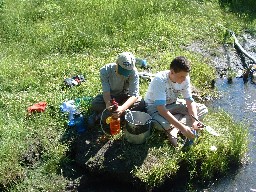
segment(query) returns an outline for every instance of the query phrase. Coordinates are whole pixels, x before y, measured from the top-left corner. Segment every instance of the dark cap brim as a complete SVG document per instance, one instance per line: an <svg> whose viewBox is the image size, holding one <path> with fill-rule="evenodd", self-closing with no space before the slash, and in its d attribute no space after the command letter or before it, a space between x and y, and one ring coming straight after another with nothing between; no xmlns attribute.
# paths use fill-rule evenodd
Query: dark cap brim
<svg viewBox="0 0 256 192"><path fill-rule="evenodd" d="M118 66L118 74L122 75L126 77L127 77L131 74L132 70L128 70L123 68L119 65Z"/></svg>

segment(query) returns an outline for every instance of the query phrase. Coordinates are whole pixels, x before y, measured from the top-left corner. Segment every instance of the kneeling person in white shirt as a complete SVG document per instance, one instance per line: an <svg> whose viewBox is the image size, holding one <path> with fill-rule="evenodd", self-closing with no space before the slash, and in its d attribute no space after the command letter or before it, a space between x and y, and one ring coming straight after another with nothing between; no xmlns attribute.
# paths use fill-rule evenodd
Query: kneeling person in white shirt
<svg viewBox="0 0 256 192"><path fill-rule="evenodd" d="M176 148L177 144L177 135L179 131L185 136L190 139L196 138L192 130L198 129L197 123L191 116L192 115L198 119L202 119L202 118L208 111L205 105L196 103L192 97L190 80L189 73L191 69L189 61L183 56L174 58L170 65L170 69L169 70L158 72L151 82L146 93L145 99L147 111L155 121L156 128L162 130L166 131L170 141ZM185 118L186 122L180 122L175 116L176 114L180 114L186 117ZM178 102L178 96L182 95L184 99L183 102Z"/></svg>

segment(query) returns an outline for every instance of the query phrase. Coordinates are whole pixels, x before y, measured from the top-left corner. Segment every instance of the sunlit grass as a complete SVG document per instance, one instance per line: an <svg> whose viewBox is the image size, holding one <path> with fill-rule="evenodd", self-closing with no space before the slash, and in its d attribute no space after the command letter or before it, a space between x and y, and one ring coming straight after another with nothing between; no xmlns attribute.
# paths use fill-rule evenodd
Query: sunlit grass
<svg viewBox="0 0 256 192"><path fill-rule="evenodd" d="M199 55L188 51L184 48L194 42L201 42L206 51L221 44L227 27L239 34L246 28L255 33L256 22L252 17L253 12L232 12L226 11L234 8L216 0L210 1L203 1L151 0L146 2L137 0L120 1L116 0L110 2L106 0L99 1L63 0L56 1L50 0L45 1L33 0L22 1L8 0L0 0L0 134L1 149L0 154L0 188L7 189L11 184L13 191L17 183L17 191L25 189L52 191L64 190L64 184L49 186L50 178L57 180L60 166L69 148L69 143L61 143L62 136L66 129L66 119L59 112L59 106L63 101L88 96L95 96L101 89L98 72L100 67L107 63L114 62L118 53L125 51L132 51L137 57L145 58L152 67L152 73L168 69L170 61L176 56L185 55L192 63L191 79L194 86L200 89L209 88L211 80L215 78L215 71L206 60ZM175 173L178 169L179 158L174 162L165 162L161 170L154 169L147 178L141 173L137 172L141 179L152 185L160 183L169 169ZM69 89L63 88L63 79L80 74L85 75L86 81L79 86ZM48 105L45 113L28 117L26 108L40 101L46 101ZM242 145L242 150L232 150L225 153L233 156L237 162L245 152L245 142L241 140L235 144L228 140L226 145L236 149ZM24 158L31 146L35 146L34 151L36 161L31 168L28 162L24 163ZM215 156L211 156L213 159L206 162L202 168L207 179L211 177L215 167L211 169L207 167L210 161L218 162ZM148 85L147 81L141 81L141 94L144 95ZM226 119L217 119L217 122L231 122ZM161 158L161 152L155 151L156 155ZM236 136L243 139L244 134ZM226 170L228 162L226 164L222 170ZM169 149L166 144L165 154ZM167 154L166 158L170 158L171 154ZM236 123L234 127L241 128ZM64 182L63 176L59 179Z"/></svg>
<svg viewBox="0 0 256 192"><path fill-rule="evenodd" d="M212 111L205 117L205 124L214 128L220 135L219 137L211 135L205 131L200 133L200 136L195 140L195 144L187 148L179 148L175 150L167 143L162 144L161 147L157 147L155 143L162 143L159 141L163 138L156 133L148 140L148 145L154 145L148 152L148 158L145 159L143 165L134 170L133 174L149 185L151 187L161 185L168 176L171 180L178 174L184 175L182 177L189 187L200 183L200 185L206 182L206 184L214 178L217 178L224 174L234 166L241 165L241 160L243 160L247 151L248 139L248 130L243 121L241 124L235 123L230 115L225 112L220 110L221 111ZM183 172L179 174L179 170L183 170Z"/></svg>

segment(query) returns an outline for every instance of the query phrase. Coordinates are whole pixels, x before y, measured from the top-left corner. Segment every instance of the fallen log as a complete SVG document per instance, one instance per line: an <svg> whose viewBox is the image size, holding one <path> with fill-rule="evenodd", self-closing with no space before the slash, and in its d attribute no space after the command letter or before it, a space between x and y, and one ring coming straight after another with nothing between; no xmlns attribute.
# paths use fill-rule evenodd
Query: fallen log
<svg viewBox="0 0 256 192"><path fill-rule="evenodd" d="M245 69L245 70L243 74L243 80L245 83L248 82L248 79L250 75L251 77L252 82L256 83L256 59L245 50L238 41L238 39L236 37L234 32L230 30L227 31L230 33L230 34L234 39L235 48L237 49L238 53L242 54L252 60L254 64L247 65L244 60L243 58L243 62Z"/></svg>
<svg viewBox="0 0 256 192"><path fill-rule="evenodd" d="M231 35L234 39L235 46L236 46L238 50L239 48L240 53L241 52L255 63L256 63L256 59L245 50L238 41L238 39L236 37L234 32L230 30L228 30ZM246 67L249 68L249 66Z"/></svg>

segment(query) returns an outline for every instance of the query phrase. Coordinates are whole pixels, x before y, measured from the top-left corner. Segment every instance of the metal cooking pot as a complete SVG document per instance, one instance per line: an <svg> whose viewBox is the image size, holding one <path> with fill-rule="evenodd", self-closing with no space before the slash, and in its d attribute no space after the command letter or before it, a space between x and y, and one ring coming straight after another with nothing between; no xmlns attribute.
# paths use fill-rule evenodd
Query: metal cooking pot
<svg viewBox="0 0 256 192"><path fill-rule="evenodd" d="M136 144L140 144L145 142L146 138L147 138L150 136L151 126L151 116L148 114L144 112L136 111L127 111L125 116L126 124L126 128L124 133L126 138L128 142Z"/></svg>

